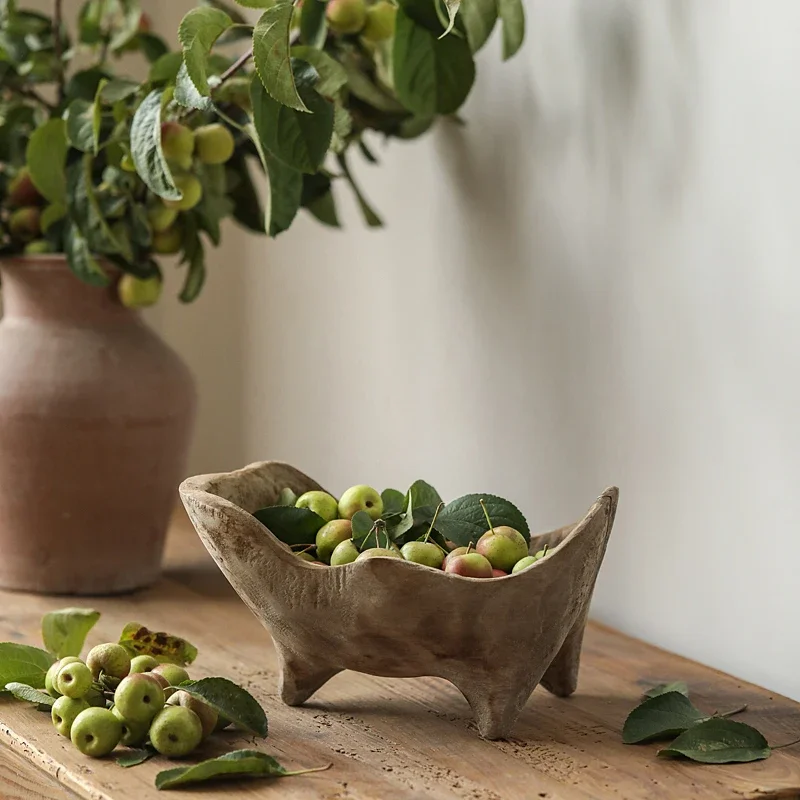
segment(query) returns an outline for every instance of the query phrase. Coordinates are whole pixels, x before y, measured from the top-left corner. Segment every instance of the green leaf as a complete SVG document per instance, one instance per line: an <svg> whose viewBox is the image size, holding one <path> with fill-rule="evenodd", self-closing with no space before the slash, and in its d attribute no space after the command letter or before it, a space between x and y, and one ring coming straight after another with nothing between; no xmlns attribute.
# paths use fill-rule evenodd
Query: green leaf
<svg viewBox="0 0 800 800"><path fill-rule="evenodd" d="M498 12L502 24L503 40L503 59L506 60L512 57L520 48L523 42L525 33L525 21L524 8L522 0L497 0Z"/></svg>
<svg viewBox="0 0 800 800"><path fill-rule="evenodd" d="M352 59L347 58L342 61L342 65L347 75L349 92L360 100L381 111L389 113L402 113L406 111L405 107L395 98L384 89L373 82L370 77L366 75Z"/></svg>
<svg viewBox="0 0 800 800"><path fill-rule="evenodd" d="M325 14L326 4L320 0L304 0L300 10L300 39L303 44L316 48L323 48L327 33L327 26Z"/></svg>
<svg viewBox="0 0 800 800"><path fill-rule="evenodd" d="M150 33L142 32L138 32L136 38L139 48L149 63L153 63L171 51L166 42L160 36Z"/></svg>
<svg viewBox="0 0 800 800"><path fill-rule="evenodd" d="M112 77L103 69L94 67L76 72L69 80L66 87L66 97L69 102L80 99L90 103L94 101L100 81Z"/></svg>
<svg viewBox="0 0 800 800"><path fill-rule="evenodd" d="M224 0L202 0L203 4L220 10L226 13L236 25L243 25L247 24L247 19L234 7L230 5Z"/></svg>
<svg viewBox="0 0 800 800"><path fill-rule="evenodd" d="M54 203L49 205L42 211L40 224L43 232L46 233L52 225L64 218L67 214L67 207L61 203Z"/></svg>
<svg viewBox="0 0 800 800"><path fill-rule="evenodd" d="M306 544L314 543L317 531L326 523L323 518L306 508L296 508L285 506L273 506L264 508L254 512L253 516L269 529L278 539L289 545Z"/></svg>
<svg viewBox="0 0 800 800"><path fill-rule="evenodd" d="M253 38L255 68L268 95L282 105L303 112L309 111L298 91L289 52L290 44L290 31L294 4L289 0L280 0L275 5L265 11L255 26Z"/></svg>
<svg viewBox="0 0 800 800"><path fill-rule="evenodd" d="M398 98L408 109L421 116L430 116L434 114L452 114L464 103L472 87L475 76L475 67L469 44L462 38L451 36L441 39L443 29L434 14L430 16L421 0L415 0L414 5L401 7L397 12L393 54L394 85Z"/></svg>
<svg viewBox="0 0 800 800"><path fill-rule="evenodd" d="M275 5L275 0L236 0L237 3L245 7L256 9L268 9Z"/></svg>
<svg viewBox="0 0 800 800"><path fill-rule="evenodd" d="M469 45L473 53L477 53L487 41L493 30L498 17L497 0L463 0L460 9L461 19L463 23Z"/></svg>
<svg viewBox="0 0 800 800"><path fill-rule="evenodd" d="M673 737L709 717L695 707L686 696L678 692L670 692L646 700L630 712L624 724L622 735L624 744L634 744ZM441 517L440 513L437 524Z"/></svg>
<svg viewBox="0 0 800 800"><path fill-rule="evenodd" d="M301 172L283 163L269 153L265 153L265 157L269 182L269 200L266 213L268 222L267 233L273 238L290 227L300 207L303 183L303 176Z"/></svg>
<svg viewBox="0 0 800 800"><path fill-rule="evenodd" d="M67 137L71 145L81 151L87 153L93 151L94 133L94 119L93 104L83 99L77 99L70 104L65 113Z"/></svg>
<svg viewBox="0 0 800 800"><path fill-rule="evenodd" d="M44 688L45 675L48 669L56 659L51 654L44 650L26 645L7 642L0 644L0 686L5 686L10 683L20 682L38 690Z"/></svg>
<svg viewBox="0 0 800 800"><path fill-rule="evenodd" d="M520 532L526 540L530 541L530 530L522 513L510 502L497 496L488 494L469 494L452 501L438 513L436 528L443 536L461 546L474 545L488 528L480 500L484 501L493 526L509 526Z"/></svg>
<svg viewBox="0 0 800 800"><path fill-rule="evenodd" d="M346 153L337 154L337 160L341 167L345 177L352 189L365 220L370 227L383 227L383 221L371 206L369 202L362 192L353 175L346 160Z"/></svg>
<svg viewBox="0 0 800 800"><path fill-rule="evenodd" d="M115 759L117 765L128 768L142 764L157 754L155 749L145 748L139 749L131 749L126 751L121 755Z"/></svg>
<svg viewBox="0 0 800 800"><path fill-rule="evenodd" d="M201 110L208 110L212 108L211 98L202 96L195 86L190 77L185 62L180 67L177 75L174 96L174 101L183 107Z"/></svg>
<svg viewBox="0 0 800 800"><path fill-rule="evenodd" d="M406 506L406 498L404 494L398 490L389 488L384 490L381 494L383 505L383 517L393 514L402 513Z"/></svg>
<svg viewBox="0 0 800 800"><path fill-rule="evenodd" d="M264 753L253 750L237 750L189 767L179 767L162 771L156 777L155 782L157 789L169 789L187 784L242 777L256 778L285 777L328 769L330 765L317 769L289 772L274 758Z"/></svg>
<svg viewBox="0 0 800 800"><path fill-rule="evenodd" d="M210 7L199 7L191 10L184 17L179 28L179 38L183 47L184 61L189 76L200 95L207 96L210 92L208 81L207 63L208 57L214 44L221 34L233 24L231 19L224 11Z"/></svg>
<svg viewBox="0 0 800 800"><path fill-rule="evenodd" d="M425 481L420 479L414 482L409 489L407 495L412 502L414 509L420 509L424 507L430 507L433 511L443 502L441 497L436 489ZM484 532L485 530L485 518L484 520Z"/></svg>
<svg viewBox="0 0 800 800"><path fill-rule="evenodd" d="M141 11L139 0L116 0L117 3L122 13L121 17L118 17L113 27L113 35L109 44L110 49L114 52L118 52L129 43L138 33L141 16Z"/></svg>
<svg viewBox="0 0 800 800"><path fill-rule="evenodd" d="M137 622L131 622L125 626L120 636L119 643L135 654L140 655L145 654L157 657L164 661L181 665L193 664L197 656L197 649L187 641L181 638L165 632L153 632Z"/></svg>
<svg viewBox="0 0 800 800"><path fill-rule="evenodd" d="M175 184L161 147L161 120L163 92L154 89L138 108L134 116L131 129L131 154L138 173L144 182L153 193L165 199L180 200L182 196Z"/></svg>
<svg viewBox="0 0 800 800"><path fill-rule="evenodd" d="M185 252L184 262L188 264L188 271L179 298L182 303L191 303L198 297L206 278L205 255L204 248L199 236L195 235L190 241Z"/></svg>
<svg viewBox="0 0 800 800"><path fill-rule="evenodd" d="M772 753L766 739L758 730L746 724L723 718L711 718L693 726L684 732L666 748L659 750L658 755L662 757L684 757L694 761L709 764L742 763L766 759Z"/></svg>
<svg viewBox="0 0 800 800"><path fill-rule="evenodd" d="M348 78L347 73L342 65L326 52L310 46L294 46L291 51L291 56L311 65L316 71L318 75L318 80L314 86L315 90L324 97L333 98L347 82ZM319 3L319 0L309 0L309 2Z"/></svg>
<svg viewBox="0 0 800 800"><path fill-rule="evenodd" d="M177 75L183 62L183 55L179 52L168 53L161 57L152 64L148 77L148 81L155 84L166 83L176 80Z"/></svg>
<svg viewBox="0 0 800 800"><path fill-rule="evenodd" d="M104 77L99 83L92 107L92 143L91 151L96 155L99 151L100 137L102 122L102 92L108 82Z"/></svg>
<svg viewBox="0 0 800 800"><path fill-rule="evenodd" d="M229 196L234 204L232 215L235 220L248 230L261 234L265 233L264 214L260 198L253 182L250 172L247 159L241 151L237 151L227 165L230 170L234 171L238 180L233 183Z"/></svg>
<svg viewBox="0 0 800 800"><path fill-rule="evenodd" d="M220 165L205 165L200 172L199 177L203 186L203 195L201 201L195 209L195 214L200 222L200 226L209 236L214 245L219 246L221 239L220 221L233 213L233 204L227 194L227 183L225 166Z"/></svg>
<svg viewBox="0 0 800 800"><path fill-rule="evenodd" d="M689 693L687 683L680 681L658 684L644 693L644 697L650 698L671 692L678 692L688 697Z"/></svg>
<svg viewBox="0 0 800 800"><path fill-rule="evenodd" d="M34 131L28 143L26 153L26 162L30 171L31 179L38 190L51 204L63 204L66 199L66 184L65 165L68 148L66 123L61 119L54 118L46 122Z"/></svg>
<svg viewBox="0 0 800 800"><path fill-rule="evenodd" d="M26 684L17 682L10 682L5 685L5 690L10 692L16 699L50 707L54 704L55 699L45 692L34 688Z"/></svg>
<svg viewBox="0 0 800 800"><path fill-rule="evenodd" d="M445 30L439 38L442 38L451 32L455 24L456 18L461 4L461 0L443 0L448 13L448 24Z"/></svg>
<svg viewBox="0 0 800 800"><path fill-rule="evenodd" d="M45 647L59 659L68 656L79 656L84 645L86 637L100 617L100 612L93 609L69 607L45 614L42 619L42 637Z"/></svg>
<svg viewBox="0 0 800 800"><path fill-rule="evenodd" d="M106 82L100 93L104 102L112 104L130 97L138 92L141 84L125 79L114 79Z"/></svg>
<svg viewBox="0 0 800 800"><path fill-rule="evenodd" d="M368 537L374 526L374 522L368 513L364 511L359 511L351 518L352 532L352 537L359 549L364 546ZM377 546L377 544L369 546Z"/></svg>
<svg viewBox="0 0 800 800"><path fill-rule="evenodd" d="M332 192L329 188L329 190L305 204L304 207L320 222L331 227L341 227L336 210L335 200Z"/></svg>
<svg viewBox="0 0 800 800"><path fill-rule="evenodd" d="M254 697L244 689L226 678L218 677L212 677L181 683L180 689L204 702L241 729L265 738L268 732L267 718L263 709Z"/></svg>
<svg viewBox="0 0 800 800"><path fill-rule="evenodd" d="M318 75L312 67L301 61L294 61L298 90L312 113L302 113L281 104L267 94L262 85L255 80L251 87L254 123L260 141L265 150L288 166L306 173L315 173L322 163L329 147L333 131L334 111L333 105L313 89Z"/></svg>
<svg viewBox="0 0 800 800"><path fill-rule="evenodd" d="M109 285L109 278L90 252L87 240L76 224L70 224L67 229L65 236L65 251L69 267L75 275L88 284L101 287Z"/></svg>

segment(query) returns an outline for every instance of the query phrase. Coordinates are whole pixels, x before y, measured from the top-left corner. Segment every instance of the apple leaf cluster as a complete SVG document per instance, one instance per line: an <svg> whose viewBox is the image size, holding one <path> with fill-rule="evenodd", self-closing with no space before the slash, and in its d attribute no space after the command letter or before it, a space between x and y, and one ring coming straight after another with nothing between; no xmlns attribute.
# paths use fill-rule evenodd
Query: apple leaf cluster
<svg viewBox="0 0 800 800"><path fill-rule="evenodd" d="M646 692L642 701L627 717L622 730L622 739L625 744L642 744L655 741L671 740L670 744L658 751L658 756L664 758L683 758L706 764L741 763L762 760L770 756L772 749L763 735L752 726L728 718L747 710L747 705L723 714L717 712L709 714L698 709L689 698L688 686L682 681L659 685Z"/></svg>
<svg viewBox="0 0 800 800"><path fill-rule="evenodd" d="M159 256L179 255L185 274L180 298L187 303L198 297L206 278L206 248L221 243L221 222L230 217L251 231L276 236L290 227L302 209L327 226L339 227L335 184L348 185L369 227L383 224L356 181L351 164L353 153L376 164L375 145L380 138L414 139L429 130L439 117L455 115L468 97L475 79L475 56L499 21L505 59L520 49L525 27L522 0L205 0L186 14L178 30L179 51L153 32L139 0L83 0L73 26L60 17L62 5L54 1L53 16L23 8L23 0L0 1L0 227L0 255L64 253L74 274L92 285L105 286L111 281L107 261L125 274L118 291L124 305L145 306L159 299L162 275ZM117 59L136 52L150 64L143 82L126 76Z"/></svg>
<svg viewBox="0 0 800 800"><path fill-rule="evenodd" d="M47 613L42 620L42 635L45 649L14 643L0 643L0 686L14 697L50 714L55 730L87 756L99 758L109 755L120 745L126 748L116 760L121 767L132 767L158 755L174 758L188 756L208 737L230 725L250 735L265 738L268 732L267 717L262 707L248 691L224 677L209 677L191 681L184 667L194 661L198 652L188 641L168 633L151 631L136 622L125 626L118 642L101 643L90 649L84 661L79 657L87 636L101 616L96 609L66 608ZM262 777L286 777L319 770L315 769L290 772L267 754L251 750L231 752L193 766L161 771L155 780L158 789L239 776Z"/></svg>

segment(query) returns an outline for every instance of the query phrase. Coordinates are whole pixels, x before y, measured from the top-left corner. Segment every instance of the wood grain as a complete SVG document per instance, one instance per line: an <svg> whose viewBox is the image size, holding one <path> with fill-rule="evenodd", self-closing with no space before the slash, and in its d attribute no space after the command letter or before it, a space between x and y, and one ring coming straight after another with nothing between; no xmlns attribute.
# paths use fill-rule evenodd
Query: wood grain
<svg viewBox="0 0 800 800"><path fill-rule="evenodd" d="M223 749L254 745L296 768L333 763L333 769L314 776L204 788L197 795L210 798L364 800L757 800L800 797L800 746L777 751L769 760L753 764L710 767L656 759L657 745L623 746L620 737L621 725L645 687L665 680L686 679L698 706L713 712L749 703L751 709L737 718L758 726L774 745L800 737L800 704L592 623L587 627L578 692L566 700L537 689L520 717L512 740L489 742L477 739L468 705L456 688L441 679L378 678L347 672L335 676L305 707L288 708L278 698L278 661L265 631L232 591L182 517L175 524L168 543L166 578L152 589L126 597L98 599L93 605L104 613L88 644L114 639L124 624L131 620L184 635L201 651L193 676L224 674L248 687L264 705L270 717L270 737L258 743L231 731L197 755L214 755ZM19 756L49 774L77 796L94 800L153 800L161 795L153 787L155 773L175 763L157 759L127 771L108 760L87 760L53 730L48 717L23 704L0 699L0 744L10 746ZM0 592L0 639L38 644L41 614L75 600ZM38 797L57 797L45 782Z"/></svg>
<svg viewBox="0 0 800 800"><path fill-rule="evenodd" d="M30 761L22 755L5 746L0 746L0 797L6 800L75 800L76 796L56 780L38 768Z"/></svg>

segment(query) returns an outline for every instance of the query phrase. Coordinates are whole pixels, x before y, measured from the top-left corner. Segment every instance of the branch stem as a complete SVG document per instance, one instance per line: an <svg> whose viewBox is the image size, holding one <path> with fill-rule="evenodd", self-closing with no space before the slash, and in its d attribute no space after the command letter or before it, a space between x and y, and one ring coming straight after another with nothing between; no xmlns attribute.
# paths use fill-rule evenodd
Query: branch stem
<svg viewBox="0 0 800 800"><path fill-rule="evenodd" d="M57 63L58 77L58 92L59 104L64 101L65 85L65 74L63 60L62 26L63 14L63 0L54 0L53 26L54 36L54 51Z"/></svg>
<svg viewBox="0 0 800 800"><path fill-rule="evenodd" d="M242 54L220 77L220 81L216 88L217 88L223 84L245 66L253 56L253 48L251 47L250 49Z"/></svg>

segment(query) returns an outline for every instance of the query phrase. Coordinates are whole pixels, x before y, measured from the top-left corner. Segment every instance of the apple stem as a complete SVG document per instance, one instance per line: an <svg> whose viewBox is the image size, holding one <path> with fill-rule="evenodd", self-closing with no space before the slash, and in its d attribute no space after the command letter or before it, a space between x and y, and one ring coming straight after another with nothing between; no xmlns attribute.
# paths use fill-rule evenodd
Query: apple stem
<svg viewBox="0 0 800 800"><path fill-rule="evenodd" d="M327 770L334 765L330 763L324 766L295 771L281 773L283 777L290 776L296 776L310 773L319 772Z"/></svg>
<svg viewBox="0 0 800 800"><path fill-rule="evenodd" d="M435 511L434 516L431 522L428 530L423 540L424 542L428 542L431 534L434 528L434 525L438 516L439 511L444 507L444 503L440 503L437 507Z"/></svg>
<svg viewBox="0 0 800 800"><path fill-rule="evenodd" d="M470 553L470 552L472 548L472 542L469 542L467 547L465 555Z"/></svg>
<svg viewBox="0 0 800 800"><path fill-rule="evenodd" d="M490 531L494 534L494 529L485 504L484 500L480 499L479 501L486 519L489 526Z"/></svg>
<svg viewBox="0 0 800 800"><path fill-rule="evenodd" d="M547 553L549 548L549 544L545 544L542 550L542 559Z"/></svg>

